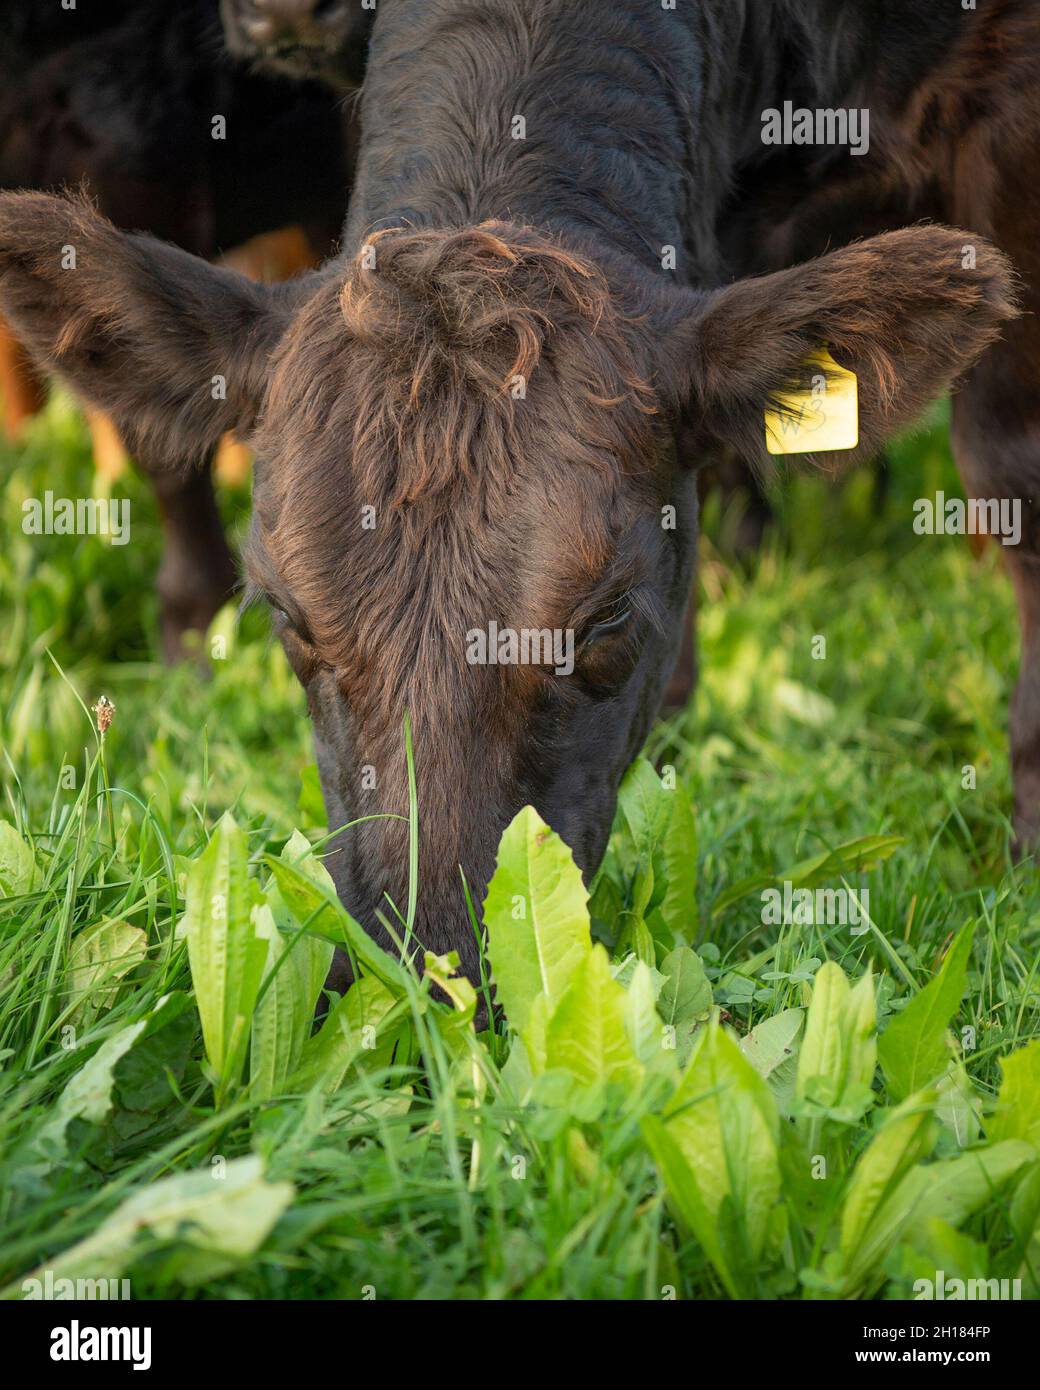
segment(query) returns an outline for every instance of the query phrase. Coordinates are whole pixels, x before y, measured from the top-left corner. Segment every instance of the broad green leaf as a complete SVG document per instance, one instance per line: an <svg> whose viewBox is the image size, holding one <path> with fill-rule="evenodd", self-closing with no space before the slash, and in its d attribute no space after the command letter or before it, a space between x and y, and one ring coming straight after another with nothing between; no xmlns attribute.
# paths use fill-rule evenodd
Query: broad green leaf
<svg viewBox="0 0 1040 1390"><path fill-rule="evenodd" d="M618 819L626 827L637 856L650 850L663 839L671 816L670 792L666 790L653 766L647 759L640 757L631 764L622 779L618 793Z"/></svg>
<svg viewBox="0 0 1040 1390"><path fill-rule="evenodd" d="M267 918L254 916L255 891L249 883L247 840L230 815L224 814L203 854L191 865L187 877L185 927L192 978L202 1024L206 1051L220 1090L238 1081L246 1055L252 1016L268 955Z"/></svg>
<svg viewBox="0 0 1040 1390"><path fill-rule="evenodd" d="M628 1087L637 1087L644 1073L627 1033L625 1011L626 993L611 975L609 959L603 947L597 944L588 951L573 974L570 984L548 1021L546 1032L546 1064L548 1068L561 1068L584 1083L615 1082Z"/></svg>
<svg viewBox="0 0 1040 1390"><path fill-rule="evenodd" d="M680 1067L684 1067L689 1058L696 1029L710 1017L712 1005L712 990L702 962L695 952L685 946L678 946L661 962L661 972L665 977L657 1002L657 1009L665 1025L674 1029L675 1049Z"/></svg>
<svg viewBox="0 0 1040 1390"><path fill-rule="evenodd" d="M312 846L303 833L295 827L292 834L280 852L279 860L296 868L303 875L331 896L336 897L335 884L329 871L315 854Z"/></svg>
<svg viewBox="0 0 1040 1390"><path fill-rule="evenodd" d="M969 924L959 933L947 954L939 974L910 1000L906 1008L891 1019L879 1041L879 1057L892 1097L898 1100L934 1081L945 1072L952 1058L952 1051L947 1038L947 1030L959 1007L964 992L975 924Z"/></svg>
<svg viewBox="0 0 1040 1390"><path fill-rule="evenodd" d="M268 1183L264 1176L263 1161L255 1155L229 1161L221 1172L213 1169L174 1175L144 1186L129 1197L87 1238L47 1261L47 1268L55 1279L93 1277L102 1269L107 1277L118 1277L150 1248L166 1247L180 1253L178 1275L185 1284L213 1279L251 1260L295 1195L289 1182ZM43 1267L26 1277L43 1277Z"/></svg>
<svg viewBox="0 0 1040 1390"><path fill-rule="evenodd" d="M299 925L349 949L367 972L374 975L397 996L405 995L408 987L407 971L400 961L382 950L346 910L337 896L331 877L320 863L312 857L293 863L266 855L265 862L271 870L285 904Z"/></svg>
<svg viewBox="0 0 1040 1390"><path fill-rule="evenodd" d="M665 1124L654 1115L646 1115L641 1122L643 1135L659 1172L671 1207L680 1223L695 1236L732 1298L739 1299L745 1294L740 1262L732 1262L720 1239L716 1219L697 1181L694 1168L683 1149Z"/></svg>
<svg viewBox="0 0 1040 1390"><path fill-rule="evenodd" d="M510 1103L522 1106L527 1104L534 1082L535 1076L528 1047L524 1037L515 1037L513 1041L506 1061L500 1072L501 1083ZM544 1070L544 1048L542 1058L542 1070Z"/></svg>
<svg viewBox="0 0 1040 1390"><path fill-rule="evenodd" d="M980 1292L978 1281L985 1281L989 1270L990 1258L985 1246L967 1236L945 1221L934 1217L923 1223L915 1238L915 1248L928 1257L929 1267L924 1282L914 1285L915 1299L925 1295L930 1299L999 1298L1000 1283L994 1279L992 1292Z"/></svg>
<svg viewBox="0 0 1040 1390"><path fill-rule="evenodd" d="M616 957L612 963L612 973L614 977L624 988L628 988L638 967L644 965L652 985L655 1001L659 996L665 980L664 975L655 967L641 962L635 954L631 953L619 961Z"/></svg>
<svg viewBox="0 0 1040 1390"><path fill-rule="evenodd" d="M116 1107L154 1116L176 1097L174 1089L182 1077L195 1041L195 1005L193 997L185 992L175 991L161 997L145 1017L145 1028L128 1052L115 1064L115 1095Z"/></svg>
<svg viewBox="0 0 1040 1390"><path fill-rule="evenodd" d="M529 1011L526 1024L521 1034L531 1073L536 1077L546 1070L546 1036L549 1017L553 1007L547 994L541 992L534 1000Z"/></svg>
<svg viewBox="0 0 1040 1390"><path fill-rule="evenodd" d="M393 994L374 976L364 976L355 982L329 1012L319 1032L304 1044L299 1066L287 1085L292 1089L305 1089L319 1084L324 1092L330 1093L340 1088L352 1067L362 1058L372 1062L377 1056L381 1065L389 1064L389 1052L396 1029L383 1023L397 1002Z"/></svg>
<svg viewBox="0 0 1040 1390"><path fill-rule="evenodd" d="M627 833L620 846L621 859L629 875L636 875L651 891L643 893L635 886L633 911L644 921L650 937L658 944L658 957L695 934L697 925L696 879L697 849L695 821L687 792L680 782L667 787L650 762L640 757L628 769L619 789L616 823ZM656 963L644 954L640 956L650 964Z"/></svg>
<svg viewBox="0 0 1040 1390"><path fill-rule="evenodd" d="M31 892L35 875L35 864L32 850L9 822L0 820L0 897L15 897Z"/></svg>
<svg viewBox="0 0 1040 1390"><path fill-rule="evenodd" d="M614 876L620 872L609 847L600 870L595 877L589 901L590 917L594 936L609 940L616 934L626 900L624 890Z"/></svg>
<svg viewBox="0 0 1040 1390"><path fill-rule="evenodd" d="M844 1054L842 1033L843 1013L850 991L847 977L836 963L827 961L821 966L814 979L811 1000L798 1064L796 1094L800 1100L810 1098L809 1093L813 1089L812 1099L823 1105L835 1104L844 1084Z"/></svg>
<svg viewBox="0 0 1040 1390"><path fill-rule="evenodd" d="M931 1218L940 1218L955 1228L993 1198L1005 1183L1035 1157L1035 1150L1021 1140L1008 1140L970 1151L926 1166L927 1183L913 1213L909 1234L918 1233Z"/></svg>
<svg viewBox="0 0 1040 1390"><path fill-rule="evenodd" d="M1026 1250L1034 1236L1040 1231L1040 1161L1035 1161L1035 1154L1034 1160L1029 1169L1025 1171L1017 1185L1010 1207L1009 1223L1022 1250Z"/></svg>
<svg viewBox="0 0 1040 1390"><path fill-rule="evenodd" d="M631 907L621 912L619 918L621 929L614 947L614 953L618 956L630 951L639 960L656 968L656 948L644 916L654 891L654 870L650 855L641 858L631 889Z"/></svg>
<svg viewBox="0 0 1040 1390"><path fill-rule="evenodd" d="M847 1060L846 1069L846 1093L862 1090L870 1091L877 1066L877 1021L876 998L872 971L869 967L849 992L842 1022Z"/></svg>
<svg viewBox="0 0 1040 1390"><path fill-rule="evenodd" d="M285 1084L299 1062L305 1043L311 1038L315 1009L332 962L335 947L326 938L293 927L293 918L276 885L271 885L260 913L271 912L270 920L264 920L262 933L268 937L269 949L260 998L255 1012L251 1042L250 1082L256 1098L270 1098ZM281 852L280 859L327 892L335 893L331 878L301 831L295 830Z"/></svg>
<svg viewBox="0 0 1040 1390"><path fill-rule="evenodd" d="M704 1248L731 1293L747 1289L771 1231L781 1189L778 1148L779 1116L766 1084L720 1024L711 1023L699 1035L688 1067L660 1122L643 1127L680 1215Z"/></svg>
<svg viewBox="0 0 1040 1390"><path fill-rule="evenodd" d="M961 1061L951 1062L944 1075L934 1084L940 1096L935 1114L955 1141L958 1148L965 1149L977 1142L981 1134L982 1101Z"/></svg>
<svg viewBox="0 0 1040 1390"><path fill-rule="evenodd" d="M839 1250L846 1292L852 1293L880 1276L883 1262L909 1223L928 1184L927 1169L917 1167L932 1150L937 1130L933 1114L937 1093L925 1091L907 1099L889 1115L881 1129L858 1160L847 1189L841 1213Z"/></svg>
<svg viewBox="0 0 1040 1390"><path fill-rule="evenodd" d="M87 1025L115 1002L120 979L147 957L147 936L144 931L121 920L105 919L96 926L80 933L73 939L66 978L65 997L71 1008L70 1019L74 1024Z"/></svg>
<svg viewBox="0 0 1040 1390"><path fill-rule="evenodd" d="M586 890L570 850L529 805L520 811L503 834L498 851L496 870L489 885L484 907L489 956L497 999L514 1031L523 1032L534 1000L544 992L551 1010L557 1004L592 949Z"/></svg>
<svg viewBox="0 0 1040 1390"><path fill-rule="evenodd" d="M659 841L654 853L655 892L646 916L649 932L661 949L695 938L698 924L697 897L697 837L693 810L684 786L678 781L673 789L662 788L662 795L668 797L671 812L663 838Z"/></svg>
<svg viewBox="0 0 1040 1390"><path fill-rule="evenodd" d="M873 979L869 970L852 989L842 969L835 962L825 962L816 974L798 1061L795 1093L798 1101L849 1118L860 1115L871 1100L871 1087L876 1064L876 1008Z"/></svg>
<svg viewBox="0 0 1040 1390"><path fill-rule="evenodd" d="M1040 1150L1040 1039L1035 1039L1019 1050L1007 1057L999 1059L1002 1077L995 1110L986 1127L987 1136L992 1141L1020 1139Z"/></svg>
<svg viewBox="0 0 1040 1390"><path fill-rule="evenodd" d="M279 932L271 905L264 903L254 910L258 916L257 930L269 943L261 995L254 1013L250 1053L250 1087L255 1099L268 1099L281 1089L297 1064L312 1031L315 1009L332 961L333 946L325 940L299 931ZM272 887L270 897L280 906L277 889Z"/></svg>
<svg viewBox="0 0 1040 1390"><path fill-rule="evenodd" d="M669 1057L674 1058L674 1052L668 1052L664 1047L664 1025L655 1005L655 986L651 968L641 961L636 964L624 997L624 1014L626 1030L635 1055L642 1064L649 1066L663 1065Z"/></svg>
<svg viewBox="0 0 1040 1390"><path fill-rule="evenodd" d="M32 1151L48 1163L60 1160L66 1152L66 1130L73 1120L80 1119L99 1125L111 1110L115 1066L144 1031L149 1021L145 1018L123 1028L105 1041L98 1050L72 1077L60 1095L51 1115L32 1140Z"/></svg>
<svg viewBox="0 0 1040 1390"><path fill-rule="evenodd" d="M805 1010L798 1008L791 1008L764 1020L749 1032L740 1042L741 1051L768 1084L781 1110L787 1110L794 1098L798 1059L799 1040L805 1020Z"/></svg>

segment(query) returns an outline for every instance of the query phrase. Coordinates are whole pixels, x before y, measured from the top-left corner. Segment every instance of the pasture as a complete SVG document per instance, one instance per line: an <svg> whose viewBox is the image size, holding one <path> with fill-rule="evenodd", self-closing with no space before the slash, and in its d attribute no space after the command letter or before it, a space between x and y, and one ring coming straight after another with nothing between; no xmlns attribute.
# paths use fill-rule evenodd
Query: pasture
<svg viewBox="0 0 1040 1390"><path fill-rule="evenodd" d="M526 818L507 831L489 901L485 975L494 974L506 1016L477 1033L479 999L447 960L431 961L423 983L359 939L319 869L324 823L302 694L260 609L220 614L194 665L162 666L153 583L160 541L151 495L134 476L114 484L130 500L131 540L22 533L23 502L45 495L81 497L91 472L89 441L74 407L59 394L19 447L2 449L4 544L0 549L0 730L4 800L0 852L0 1288L20 1299L27 1279L128 1278L135 1298L911 1298L918 1279L1019 1279L1023 1299L1040 1295L1040 980L1040 893L1033 864L1011 862L1006 724L1019 638L997 544L975 559L963 538L913 533L914 499L960 492L941 419L893 448L890 484L879 509L867 470L834 485L818 477L788 479L761 553L740 559L733 551L734 516L709 500L700 557L700 687L685 712L655 726L644 763L630 776L590 909L566 850ZM856 925L763 921L763 893L782 884L868 891L869 917ZM359 949L364 976L311 1037L311 1015L331 940ZM549 940L557 964L539 977L528 952L533 938ZM222 498L233 532L243 534L247 491ZM104 694L116 708L102 746L91 709ZM412 888L423 893L422 836L412 856ZM537 920L516 920L518 895Z"/></svg>

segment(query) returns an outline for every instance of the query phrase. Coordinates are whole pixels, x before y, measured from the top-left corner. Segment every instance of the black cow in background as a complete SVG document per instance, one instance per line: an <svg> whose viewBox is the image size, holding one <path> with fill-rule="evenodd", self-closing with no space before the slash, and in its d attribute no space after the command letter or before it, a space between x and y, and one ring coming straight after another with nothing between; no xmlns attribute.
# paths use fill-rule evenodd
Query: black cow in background
<svg viewBox="0 0 1040 1390"><path fill-rule="evenodd" d="M312 78L323 81L343 92L351 92L361 85L375 10L375 0L221 0L221 13L229 52L256 64L261 70L279 72L295 78Z"/></svg>
<svg viewBox="0 0 1040 1390"><path fill-rule="evenodd" d="M319 261L332 251L346 210L357 134L354 115L327 87L254 72L226 51L217 0L84 0L68 11L55 0L5 0L0 16L0 187L49 189L86 186L104 213L125 230L144 230L210 259L261 234L298 223ZM165 655L178 656L186 629L204 629L236 584L236 567L223 533L208 467L186 457L182 471L156 470L140 445L136 461L155 487L163 522L165 549L159 580ZM14 344L8 341L3 372L8 421L32 407L40 393L31 375L26 378Z"/></svg>

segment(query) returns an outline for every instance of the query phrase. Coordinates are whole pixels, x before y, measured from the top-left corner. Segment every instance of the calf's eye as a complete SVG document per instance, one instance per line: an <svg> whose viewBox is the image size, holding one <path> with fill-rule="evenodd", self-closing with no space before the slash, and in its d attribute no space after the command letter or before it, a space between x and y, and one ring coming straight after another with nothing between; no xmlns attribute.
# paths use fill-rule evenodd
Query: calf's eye
<svg viewBox="0 0 1040 1390"><path fill-rule="evenodd" d="M591 642L621 630L627 625L633 614L633 608L627 604L619 604L599 618L588 628L585 639L586 642Z"/></svg>

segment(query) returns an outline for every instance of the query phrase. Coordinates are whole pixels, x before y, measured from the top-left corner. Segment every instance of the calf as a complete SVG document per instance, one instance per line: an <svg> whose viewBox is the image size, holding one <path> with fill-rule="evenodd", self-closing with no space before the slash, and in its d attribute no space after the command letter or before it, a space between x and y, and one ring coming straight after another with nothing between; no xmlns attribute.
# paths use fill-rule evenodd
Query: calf
<svg viewBox="0 0 1040 1390"><path fill-rule="evenodd" d="M822 466L868 456L991 348L957 400L958 453L996 485L1025 486L1031 465L1035 317L1010 325L1010 345L993 346L1013 314L1009 264L978 232L990 230L1033 276L1032 194L1023 181L1040 133L1024 71L1040 52L1035 6L997 0L934 21L924 0L859 21L859 4L713 0L666 9L654 0L381 0L363 96L363 141L342 254L305 282L267 291L144 238L121 236L83 204L30 195L0 200L0 303L35 352L113 414L157 459L201 455L226 428L251 435L258 458L246 573L270 604L286 654L306 690L330 824L408 808L403 719L413 726L421 822L419 940L431 951L457 950L472 976L478 960L459 882L459 865L479 897L503 826L531 801L592 872L606 845L620 777L646 737L674 658L695 560L697 464L725 445L766 462L764 412L819 374L809 357L823 346L859 380L858 448L805 458ZM407 894L407 830L399 818L375 818L338 836L329 863L344 901L375 935L384 894L400 905ZM874 149L864 160L835 149L799 154L763 146L761 113L792 97L806 105L870 104ZM872 236L755 279L744 275L793 256L841 212L844 237L859 233L855 210ZM974 231L922 225L879 232L924 212L918 189ZM1026 692L1019 704L1040 715L1028 688L1039 677L1027 627ZM78 247L77 271L60 270L62 245Z"/></svg>
<svg viewBox="0 0 1040 1390"><path fill-rule="evenodd" d="M50 188L86 184L108 217L125 228L144 228L206 258L287 223L300 223L323 257L331 249L346 210L356 122L324 88L256 76L224 53L218 0L183 0L173 8L161 0L115 0L103 7L40 6L35 0L11 0L0 20L0 43L7 80L0 94L0 186ZM157 492L166 546L159 578L163 647L168 659L179 655L186 630L204 630L236 584L236 571L221 523L210 478L211 449L185 456L177 470L155 464L147 439L140 439L137 461ZM39 402L38 392L17 393L27 379L14 345L1 343L9 430Z"/></svg>

